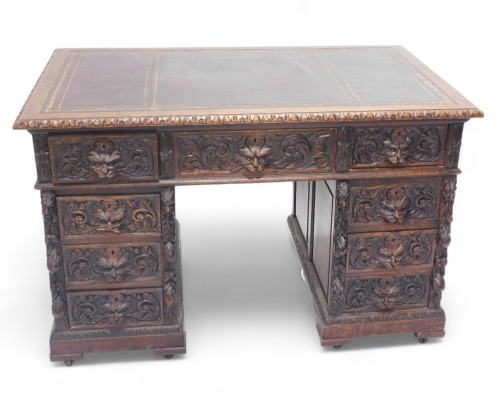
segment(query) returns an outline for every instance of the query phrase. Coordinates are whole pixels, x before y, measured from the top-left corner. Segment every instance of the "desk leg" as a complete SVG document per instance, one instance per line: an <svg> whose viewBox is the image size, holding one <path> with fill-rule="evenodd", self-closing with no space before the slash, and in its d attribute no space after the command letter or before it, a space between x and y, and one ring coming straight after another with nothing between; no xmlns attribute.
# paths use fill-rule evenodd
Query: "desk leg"
<svg viewBox="0 0 500 396"><path fill-rule="evenodd" d="M377 181L316 181L312 192L296 185L294 214L289 217L288 221L300 258L304 275L312 294L317 326L322 345L338 347L348 343L353 337L375 336L413 332L420 342L425 342L428 337L444 337L445 316L440 304L449 237L456 176L445 176L421 180L416 178L387 180L382 184ZM389 199L398 200L404 209L394 213L384 207ZM393 222L393 215L402 216Z"/></svg>
<svg viewBox="0 0 500 396"><path fill-rule="evenodd" d="M67 307L61 246L59 233L55 193L47 191L42 192L42 201L47 249L47 264L49 269L52 294L52 307L54 322L50 340L51 361L63 361L69 366L76 360L82 358L84 353L149 349L153 349L155 354L170 357L175 354L185 353L186 349L183 316L182 280L179 232L179 225L175 218L175 187L167 187L160 190L161 238L162 250L161 254L163 274L162 284L163 294L163 323L159 325L129 326L112 326L90 329L70 328L68 324L68 315L72 314Z"/></svg>

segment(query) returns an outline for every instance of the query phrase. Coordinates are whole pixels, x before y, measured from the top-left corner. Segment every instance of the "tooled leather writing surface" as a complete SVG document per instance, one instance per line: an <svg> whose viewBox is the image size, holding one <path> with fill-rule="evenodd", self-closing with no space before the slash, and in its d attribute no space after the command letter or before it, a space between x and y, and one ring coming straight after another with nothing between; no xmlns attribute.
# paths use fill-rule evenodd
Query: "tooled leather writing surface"
<svg viewBox="0 0 500 396"><path fill-rule="evenodd" d="M300 116L312 112L365 112L386 111L389 118L405 110L432 110L431 118L458 118L482 115L479 110L400 47L355 47L345 48L327 47L323 48L198 49L124 49L110 50L88 49L70 49L56 50L38 84L43 88L36 87L15 124L15 129L38 129L56 121L56 127L75 126L81 118L86 122L107 117L153 117L147 120L140 120L140 124L156 125L154 117L195 115L200 117L236 114L262 115L283 112ZM448 115L439 113L444 110L467 112ZM193 119L186 121L195 123L202 120Z"/></svg>

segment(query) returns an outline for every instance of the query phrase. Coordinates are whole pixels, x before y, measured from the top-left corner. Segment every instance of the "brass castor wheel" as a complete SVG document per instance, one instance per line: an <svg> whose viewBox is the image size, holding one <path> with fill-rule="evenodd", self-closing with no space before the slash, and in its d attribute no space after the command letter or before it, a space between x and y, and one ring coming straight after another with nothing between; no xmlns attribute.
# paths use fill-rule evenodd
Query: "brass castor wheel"
<svg viewBox="0 0 500 396"><path fill-rule="evenodd" d="M340 345L334 345L333 348L336 349L340 349L342 346L342 344L338 344Z"/></svg>
<svg viewBox="0 0 500 396"><path fill-rule="evenodd" d="M174 355L170 354L169 356L168 354L163 356L167 359L172 359Z"/></svg>
<svg viewBox="0 0 500 396"><path fill-rule="evenodd" d="M419 343L423 343L422 344L427 342L428 338L423 337L419 337L418 340Z"/></svg>
<svg viewBox="0 0 500 396"><path fill-rule="evenodd" d="M69 367L73 365L73 360L65 360L64 362L67 367Z"/></svg>

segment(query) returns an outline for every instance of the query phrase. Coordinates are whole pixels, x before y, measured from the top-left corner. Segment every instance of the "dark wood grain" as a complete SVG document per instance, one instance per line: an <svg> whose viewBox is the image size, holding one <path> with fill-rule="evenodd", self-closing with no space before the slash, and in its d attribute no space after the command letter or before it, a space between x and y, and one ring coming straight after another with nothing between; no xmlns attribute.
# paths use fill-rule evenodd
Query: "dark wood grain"
<svg viewBox="0 0 500 396"><path fill-rule="evenodd" d="M287 220L301 261L303 276L310 287L321 345L338 347L348 344L353 337L414 333L420 342L444 335L445 315L441 307L460 152L464 122L471 117L482 117L482 112L401 47L326 47L322 48L186 49L66 49L56 50L14 124L14 129L28 129L32 134L43 215L54 324L50 340L50 360L71 363L89 352L148 349L168 357L186 351L179 224L176 219L175 187L180 185L295 181L293 215ZM208 205L200 195L200 205Z"/></svg>

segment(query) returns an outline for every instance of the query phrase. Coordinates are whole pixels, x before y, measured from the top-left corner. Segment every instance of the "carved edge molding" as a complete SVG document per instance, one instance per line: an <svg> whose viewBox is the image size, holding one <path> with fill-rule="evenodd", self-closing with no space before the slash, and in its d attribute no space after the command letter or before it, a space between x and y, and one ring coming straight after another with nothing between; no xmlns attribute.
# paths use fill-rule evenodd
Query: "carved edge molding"
<svg viewBox="0 0 500 396"><path fill-rule="evenodd" d="M35 155L35 159L37 171L37 183L50 182L52 178L51 171L51 167L49 150L48 145L48 135L49 134L45 133L32 134Z"/></svg>
<svg viewBox="0 0 500 396"><path fill-rule="evenodd" d="M445 287L445 282L444 278L445 272L445 267L447 263L447 249L451 241L451 223L453 219L453 205L455 197L456 185L456 176L444 177L442 184L440 209L439 210L439 222L435 257L432 275L432 280L431 297L429 303L429 308L440 308L441 295Z"/></svg>
<svg viewBox="0 0 500 396"><path fill-rule="evenodd" d="M348 233L348 214L350 190L350 186L348 182L342 181L336 183L334 223L333 248L333 255L330 274L330 283L328 301L328 310L330 314L342 314L344 297L344 283L346 264L347 241Z"/></svg>
<svg viewBox="0 0 500 396"><path fill-rule="evenodd" d="M335 111L331 112L283 113L269 113L210 115L159 116L143 117L139 116L135 117L89 118L28 119L21 119L19 115L14 124L12 129L27 129L31 130L40 129L106 128L147 126L152 127L191 125L218 125L284 123L329 122L372 121L419 120L466 119L485 116L479 109L466 109L447 109L404 111L370 111L348 112Z"/></svg>
<svg viewBox="0 0 500 396"><path fill-rule="evenodd" d="M180 325L182 322L182 297L181 292L182 286L178 266L177 225L175 215L175 187L166 187L160 191L162 236L162 253L164 266L163 267L163 286L165 318L166 325Z"/></svg>
<svg viewBox="0 0 500 396"><path fill-rule="evenodd" d="M50 276L50 286L52 298L52 312L55 322L55 328L58 330L67 330L69 327L67 313L67 306L62 259L62 253L61 242L59 232L59 226L55 194L51 191L41 191L41 201L44 225L47 260L47 265Z"/></svg>

